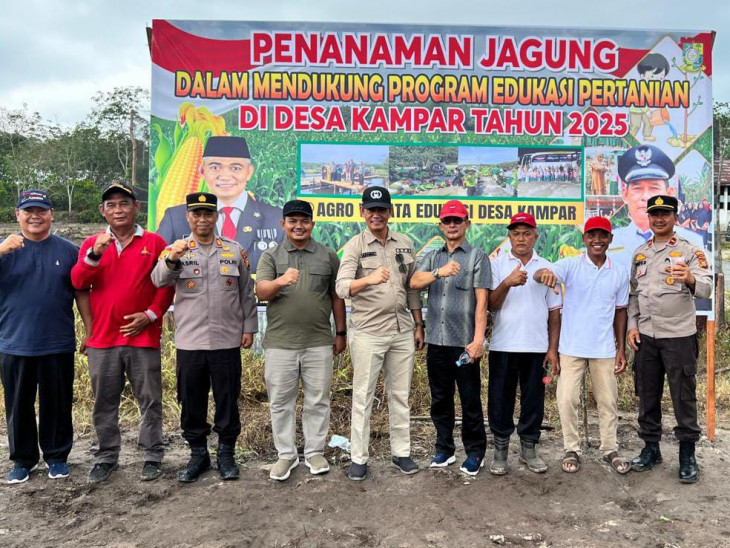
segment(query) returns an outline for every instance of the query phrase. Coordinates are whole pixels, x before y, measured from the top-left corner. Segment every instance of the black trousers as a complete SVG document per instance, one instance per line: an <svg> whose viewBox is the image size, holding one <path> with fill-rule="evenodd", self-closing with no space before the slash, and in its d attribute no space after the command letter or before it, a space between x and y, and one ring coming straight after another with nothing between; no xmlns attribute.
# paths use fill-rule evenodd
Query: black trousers
<svg viewBox="0 0 730 548"><path fill-rule="evenodd" d="M184 439L192 446L205 446L212 427L207 421L209 393L212 386L215 409L213 431L218 434L219 443L234 444L241 431L241 425L238 406L238 399L241 389L241 357L239 348L191 351L177 349L177 378L178 400L182 403L181 424Z"/></svg>
<svg viewBox="0 0 730 548"><path fill-rule="evenodd" d="M489 351L488 415L490 428L495 437L509 438L515 430L514 419L515 402L518 383L520 388L520 411L517 432L521 439L539 442L540 430L544 415L545 386L543 382L543 363L546 353L528 353Z"/></svg>
<svg viewBox="0 0 730 548"><path fill-rule="evenodd" d="M73 443L72 409L74 373L74 353L63 353L32 357L0 354L0 365L4 394L10 454L10 460L29 468L37 464L40 458L39 441L45 462L49 463L66 462ZM36 427L35 407L36 393L38 393L39 405L38 427Z"/></svg>
<svg viewBox="0 0 730 548"><path fill-rule="evenodd" d="M463 347L440 346L429 344L427 351L427 366L431 398L431 416L437 433L436 451L453 455L455 451L453 432L455 424L455 386L458 387L462 408L462 440L466 454L470 456L484 457L486 449L486 434L481 399L480 360L457 367L456 362L464 349Z"/></svg>
<svg viewBox="0 0 730 548"><path fill-rule="evenodd" d="M636 393L639 398L639 437L648 442L659 442L662 434L662 415L661 404L665 374L668 382L677 425L674 429L675 436L680 441L695 442L699 440L701 432L697 422L696 385L698 346L697 336L657 339L641 334L641 343L635 357L634 369Z"/></svg>

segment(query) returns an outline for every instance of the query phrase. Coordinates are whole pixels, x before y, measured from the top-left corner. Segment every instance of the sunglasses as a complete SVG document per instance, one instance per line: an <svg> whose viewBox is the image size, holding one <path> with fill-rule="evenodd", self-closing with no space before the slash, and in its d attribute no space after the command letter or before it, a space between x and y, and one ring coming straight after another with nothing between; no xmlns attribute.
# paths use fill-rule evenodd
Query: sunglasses
<svg viewBox="0 0 730 548"><path fill-rule="evenodd" d="M398 264L398 268L400 273L405 274L408 270L406 265L404 263L404 257L402 253L397 253L395 256L396 260Z"/></svg>
<svg viewBox="0 0 730 548"><path fill-rule="evenodd" d="M441 223L445 225L459 225L464 224L465 220L464 218L456 217L448 217L441 220Z"/></svg>

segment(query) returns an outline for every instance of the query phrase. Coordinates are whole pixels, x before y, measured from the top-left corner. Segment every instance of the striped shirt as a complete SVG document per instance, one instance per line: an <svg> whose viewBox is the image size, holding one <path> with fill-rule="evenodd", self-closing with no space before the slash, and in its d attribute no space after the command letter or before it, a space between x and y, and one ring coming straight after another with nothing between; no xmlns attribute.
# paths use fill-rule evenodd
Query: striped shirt
<svg viewBox="0 0 730 548"><path fill-rule="evenodd" d="M474 339L476 302L475 288L489 289L491 282L491 273L490 262L483 251L472 246L466 240L450 254L446 246L430 252L422 258L417 267L417 271L430 272L443 266L451 260L455 260L462 266L457 276L441 278L432 283L428 288L428 318L426 324L426 343L441 346L465 347Z"/></svg>

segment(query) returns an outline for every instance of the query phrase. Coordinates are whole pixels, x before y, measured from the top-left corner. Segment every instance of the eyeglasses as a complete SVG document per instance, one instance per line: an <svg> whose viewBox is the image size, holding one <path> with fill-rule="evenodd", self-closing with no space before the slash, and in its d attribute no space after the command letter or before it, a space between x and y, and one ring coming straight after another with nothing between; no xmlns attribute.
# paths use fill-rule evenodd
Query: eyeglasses
<svg viewBox="0 0 730 548"><path fill-rule="evenodd" d="M398 268L400 273L404 274L406 273L408 269L406 265L404 263L404 257L402 253L397 253L395 256L396 260L398 264Z"/></svg>
<svg viewBox="0 0 730 548"><path fill-rule="evenodd" d="M448 217L441 220L441 223L445 225L459 225L464 224L465 220L464 218L456 217Z"/></svg>

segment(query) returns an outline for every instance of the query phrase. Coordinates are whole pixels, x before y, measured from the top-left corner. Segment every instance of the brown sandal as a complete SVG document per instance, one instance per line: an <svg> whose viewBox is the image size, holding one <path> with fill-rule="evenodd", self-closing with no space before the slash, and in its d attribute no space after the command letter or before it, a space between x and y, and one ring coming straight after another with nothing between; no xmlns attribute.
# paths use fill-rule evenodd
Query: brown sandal
<svg viewBox="0 0 730 548"><path fill-rule="evenodd" d="M579 471L581 466L580 458L577 452L571 451L567 451L561 465L562 470L567 473L575 473Z"/></svg>
<svg viewBox="0 0 730 548"><path fill-rule="evenodd" d="M611 465L612 468L618 473L622 475L627 474L631 469L631 462L627 458L620 455L616 450L612 452L603 456L603 460Z"/></svg>

